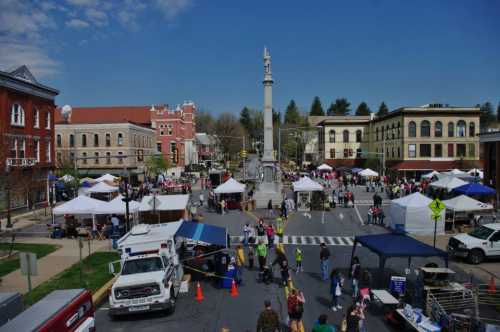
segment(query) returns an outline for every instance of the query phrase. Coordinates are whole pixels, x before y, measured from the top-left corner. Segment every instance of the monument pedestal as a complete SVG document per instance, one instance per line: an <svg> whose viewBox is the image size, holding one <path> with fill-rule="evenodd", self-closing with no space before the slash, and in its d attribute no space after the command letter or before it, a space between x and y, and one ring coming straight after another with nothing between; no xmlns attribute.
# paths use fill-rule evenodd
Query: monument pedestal
<svg viewBox="0 0 500 332"><path fill-rule="evenodd" d="M271 200L274 206L280 206L283 199L282 194L282 185L280 179L281 177L273 162L267 163L263 162L262 171L263 174L261 183L259 183L254 196L256 203L256 208L266 208L267 210L269 200Z"/></svg>

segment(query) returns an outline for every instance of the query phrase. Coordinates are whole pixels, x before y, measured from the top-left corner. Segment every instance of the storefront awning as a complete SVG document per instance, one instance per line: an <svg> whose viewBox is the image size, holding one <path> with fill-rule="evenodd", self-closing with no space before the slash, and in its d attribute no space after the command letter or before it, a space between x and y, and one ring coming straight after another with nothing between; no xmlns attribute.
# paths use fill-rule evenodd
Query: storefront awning
<svg viewBox="0 0 500 332"><path fill-rule="evenodd" d="M175 236L178 236L206 243L211 244L227 247L228 243L227 233L226 229L221 227L205 224L194 222L190 222L184 221L178 230Z"/></svg>

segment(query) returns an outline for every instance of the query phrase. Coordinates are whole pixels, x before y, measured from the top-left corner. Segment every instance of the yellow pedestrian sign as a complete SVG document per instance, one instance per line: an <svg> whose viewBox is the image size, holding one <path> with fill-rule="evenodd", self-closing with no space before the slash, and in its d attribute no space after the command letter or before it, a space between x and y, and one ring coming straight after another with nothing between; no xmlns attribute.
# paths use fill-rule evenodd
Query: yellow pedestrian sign
<svg viewBox="0 0 500 332"><path fill-rule="evenodd" d="M431 202L428 206L431 209L433 216L440 216L442 210L443 210L447 207L437 198Z"/></svg>

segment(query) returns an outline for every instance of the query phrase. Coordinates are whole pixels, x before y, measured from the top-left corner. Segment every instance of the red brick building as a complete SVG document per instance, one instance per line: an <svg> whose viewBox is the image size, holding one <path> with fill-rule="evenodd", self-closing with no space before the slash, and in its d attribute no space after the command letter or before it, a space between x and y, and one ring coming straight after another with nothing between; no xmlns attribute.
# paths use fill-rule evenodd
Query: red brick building
<svg viewBox="0 0 500 332"><path fill-rule="evenodd" d="M0 206L0 210L5 210L8 204L12 209L47 201L47 180L49 171L54 168L54 113L55 105L54 100L59 91L39 83L25 65L11 71L0 71Z"/></svg>

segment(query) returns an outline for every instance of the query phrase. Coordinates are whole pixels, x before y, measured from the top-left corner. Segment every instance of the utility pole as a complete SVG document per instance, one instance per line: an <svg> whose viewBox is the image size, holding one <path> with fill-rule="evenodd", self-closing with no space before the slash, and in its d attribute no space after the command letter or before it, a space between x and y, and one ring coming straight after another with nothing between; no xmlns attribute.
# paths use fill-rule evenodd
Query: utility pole
<svg viewBox="0 0 500 332"><path fill-rule="evenodd" d="M245 183L246 179L246 146L245 135L243 135L243 167L243 180Z"/></svg>

